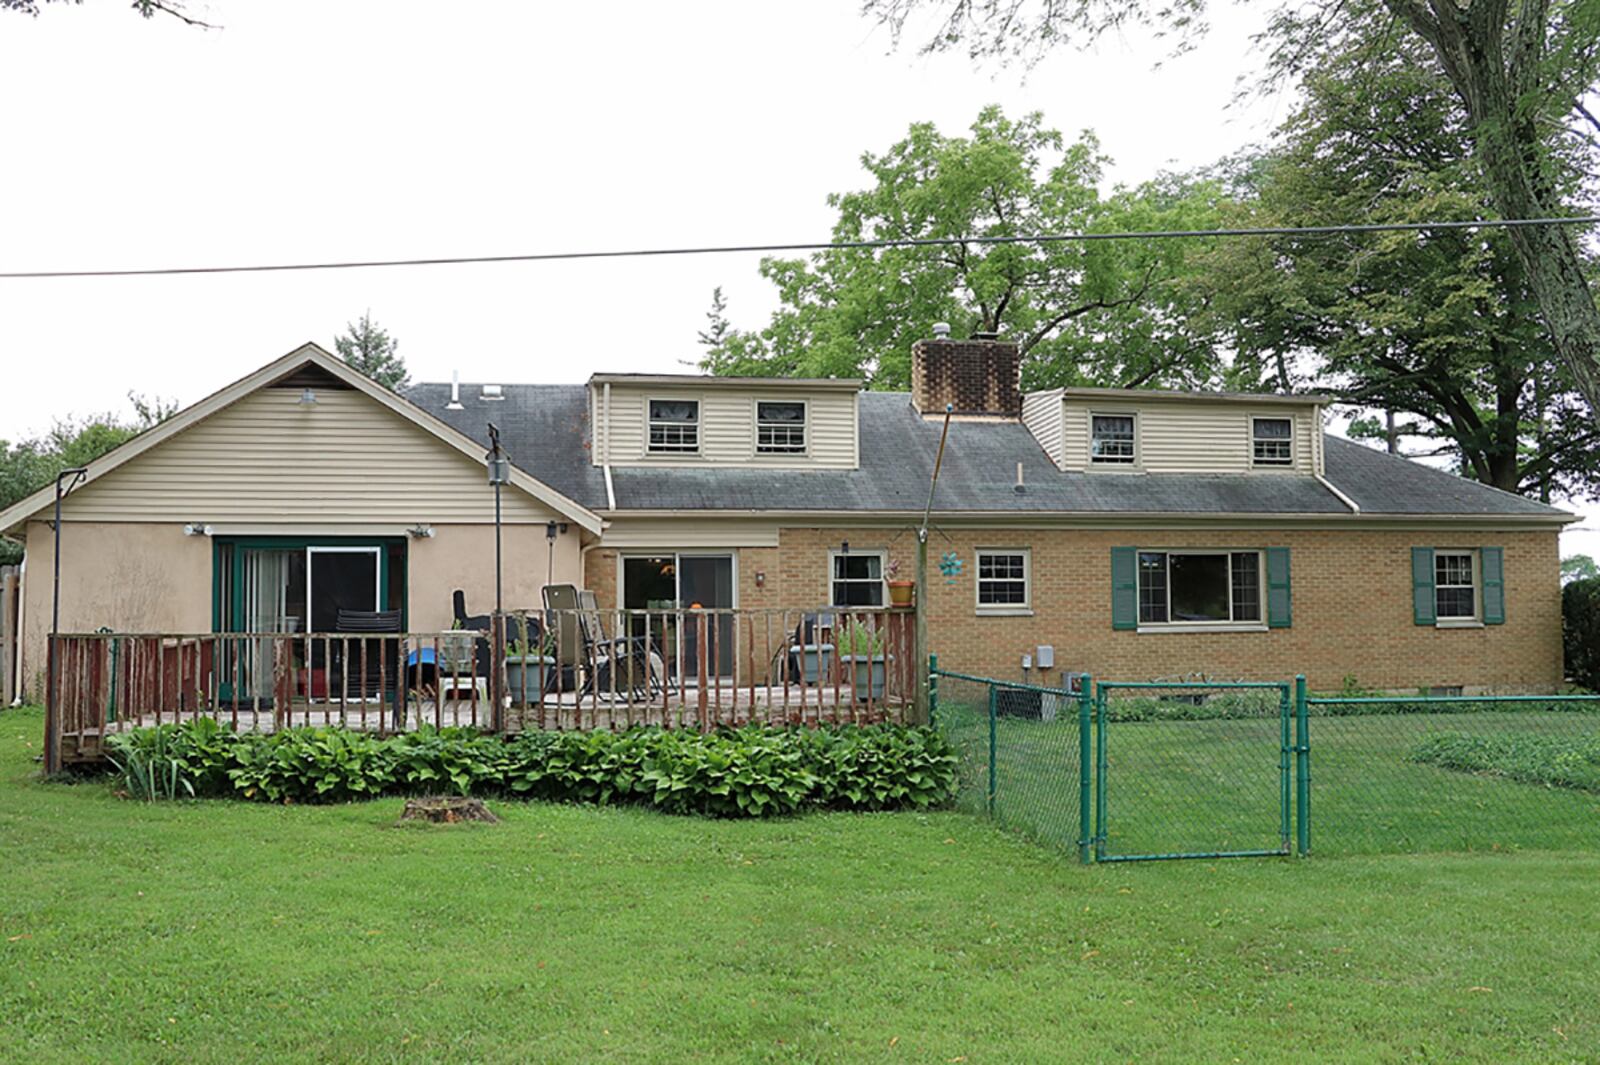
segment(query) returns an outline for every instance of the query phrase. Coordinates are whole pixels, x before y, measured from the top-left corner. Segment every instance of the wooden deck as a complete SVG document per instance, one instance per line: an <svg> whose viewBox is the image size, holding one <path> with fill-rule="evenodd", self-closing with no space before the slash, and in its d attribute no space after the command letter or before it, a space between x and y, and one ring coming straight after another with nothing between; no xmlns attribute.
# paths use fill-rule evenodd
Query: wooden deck
<svg viewBox="0 0 1600 1065"><path fill-rule="evenodd" d="M339 726L385 734L431 725L509 732L531 729L615 729L641 725L702 729L758 722L775 724L868 723L901 718L916 700L914 613L906 610L738 610L602 611L586 609L499 615L490 631L463 629L440 633L114 633L64 634L52 638L45 742L47 767L103 757L105 736L130 729L208 717L238 731L273 731L292 727Z"/></svg>

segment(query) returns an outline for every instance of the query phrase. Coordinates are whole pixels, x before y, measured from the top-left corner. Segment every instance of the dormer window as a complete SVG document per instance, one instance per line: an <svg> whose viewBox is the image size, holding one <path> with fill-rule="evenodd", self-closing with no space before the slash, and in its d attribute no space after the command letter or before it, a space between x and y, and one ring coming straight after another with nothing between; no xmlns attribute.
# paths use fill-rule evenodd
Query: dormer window
<svg viewBox="0 0 1600 1065"><path fill-rule="evenodd" d="M1291 419L1257 417L1252 419L1252 461L1255 466L1289 466L1293 464L1293 440Z"/></svg>
<svg viewBox="0 0 1600 1065"><path fill-rule="evenodd" d="M651 399L649 403L648 452L652 454L674 454L695 453L699 452L699 404L697 400L678 399L668 400Z"/></svg>
<svg viewBox="0 0 1600 1065"><path fill-rule="evenodd" d="M1136 460L1136 444L1135 417L1131 414L1093 414L1091 420L1090 460L1095 465L1133 465Z"/></svg>
<svg viewBox="0 0 1600 1065"><path fill-rule="evenodd" d="M806 403L799 402L758 401L756 405L756 453L764 455L800 455L806 453Z"/></svg>

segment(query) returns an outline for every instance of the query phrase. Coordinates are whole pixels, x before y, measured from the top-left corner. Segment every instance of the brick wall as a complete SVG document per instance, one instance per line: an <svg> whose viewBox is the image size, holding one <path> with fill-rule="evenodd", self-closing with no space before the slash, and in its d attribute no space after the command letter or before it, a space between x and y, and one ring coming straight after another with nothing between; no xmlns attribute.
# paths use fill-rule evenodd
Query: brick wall
<svg viewBox="0 0 1600 1065"><path fill-rule="evenodd" d="M1145 532L1068 530L950 531L931 543L930 646L949 669L1020 679L1020 656L1042 643L1055 646L1056 667L1130 681L1198 672L1226 679L1287 679L1303 671L1314 689L1338 688L1347 676L1366 687L1399 689L1452 684L1474 689L1551 689L1562 681L1557 535L1554 531L1493 534L1403 531ZM1263 632L1143 633L1111 629L1110 549L1116 545L1156 548L1285 546L1291 549L1293 627ZM827 551L848 539L853 550L883 548L902 563L902 576L913 576L916 546L911 530L789 528L782 531L781 548L740 551L740 605L806 608L827 601ZM1504 549L1506 624L1472 629L1437 629L1412 623L1410 547L1500 547ZM1031 546L1033 617L988 617L975 614L974 548ZM615 552L597 551L590 554L590 582L606 603L614 594ZM966 569L952 585L938 572L937 559L945 551L956 551ZM757 572L765 574L764 588L754 587Z"/></svg>
<svg viewBox="0 0 1600 1065"><path fill-rule="evenodd" d="M925 413L942 412L946 403L952 404L956 414L986 414L1018 417L1021 411L1018 348L1013 343L989 340L958 341L957 340L918 340L912 347L912 398L917 409Z"/></svg>

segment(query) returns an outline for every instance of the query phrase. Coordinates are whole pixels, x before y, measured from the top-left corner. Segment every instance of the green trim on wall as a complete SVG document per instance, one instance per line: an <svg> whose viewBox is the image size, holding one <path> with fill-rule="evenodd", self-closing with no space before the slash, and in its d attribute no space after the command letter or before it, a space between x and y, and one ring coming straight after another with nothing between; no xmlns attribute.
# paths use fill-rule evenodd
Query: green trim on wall
<svg viewBox="0 0 1600 1065"><path fill-rule="evenodd" d="M243 551L251 549L301 551L313 547L366 547L379 549L379 598L382 603L389 603L391 585L398 581L402 629L408 626L408 578L409 552L405 549L407 542L403 537L324 536L299 537L244 536L242 537L213 537L212 628L214 632L242 631L244 623L244 578ZM228 625L223 625L224 608L221 599L222 552L224 547L232 547L232 593L227 607ZM391 548L401 547L398 573L391 573Z"/></svg>

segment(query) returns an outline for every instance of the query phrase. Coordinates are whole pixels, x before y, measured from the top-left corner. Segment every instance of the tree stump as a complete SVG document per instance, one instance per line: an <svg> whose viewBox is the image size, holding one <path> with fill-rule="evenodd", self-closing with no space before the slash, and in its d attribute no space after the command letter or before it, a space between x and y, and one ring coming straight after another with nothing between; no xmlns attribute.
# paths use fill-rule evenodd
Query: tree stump
<svg viewBox="0 0 1600 1065"><path fill-rule="evenodd" d="M487 822L496 824L499 820L480 799L454 796L407 799L401 821L420 820L437 823Z"/></svg>

